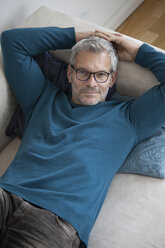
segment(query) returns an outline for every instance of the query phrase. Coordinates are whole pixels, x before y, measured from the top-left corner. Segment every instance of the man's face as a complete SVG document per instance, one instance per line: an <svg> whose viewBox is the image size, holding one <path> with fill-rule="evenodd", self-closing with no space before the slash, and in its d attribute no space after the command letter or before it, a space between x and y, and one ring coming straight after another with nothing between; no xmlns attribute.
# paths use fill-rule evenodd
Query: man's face
<svg viewBox="0 0 165 248"><path fill-rule="evenodd" d="M112 87L115 81L116 77L116 73L111 73L105 83L99 83L95 81L93 74L92 74L88 80L82 81L76 78L76 72L69 64L68 68L68 72L67 73L68 79L72 86L72 102L73 102L80 105L94 105L101 102L104 102L110 86L111 87ZM110 64L110 57L105 53L95 53L87 51L82 51L77 54L74 67L76 69L84 69L88 71L89 72L110 72L111 65Z"/></svg>

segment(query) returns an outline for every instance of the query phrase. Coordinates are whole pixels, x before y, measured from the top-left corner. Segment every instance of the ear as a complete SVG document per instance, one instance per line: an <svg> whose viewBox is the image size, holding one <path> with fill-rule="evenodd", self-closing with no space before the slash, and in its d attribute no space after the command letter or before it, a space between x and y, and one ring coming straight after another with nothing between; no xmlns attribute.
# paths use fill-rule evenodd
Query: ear
<svg viewBox="0 0 165 248"><path fill-rule="evenodd" d="M110 86L109 86L111 89L116 81L117 76L117 72L112 72L111 77Z"/></svg>
<svg viewBox="0 0 165 248"><path fill-rule="evenodd" d="M68 65L67 70L67 77L70 84L71 82L71 71L72 69L70 65Z"/></svg>

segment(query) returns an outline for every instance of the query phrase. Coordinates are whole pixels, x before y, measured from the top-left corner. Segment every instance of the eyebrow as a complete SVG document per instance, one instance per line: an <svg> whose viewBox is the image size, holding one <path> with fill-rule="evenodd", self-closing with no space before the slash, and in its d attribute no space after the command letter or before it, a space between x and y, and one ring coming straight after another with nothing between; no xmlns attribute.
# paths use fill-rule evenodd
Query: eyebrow
<svg viewBox="0 0 165 248"><path fill-rule="evenodd" d="M112 71L101 70L97 70L99 71L92 72L80 66L81 67L77 67L75 66L73 67L77 70L85 70L92 73L103 72L110 73Z"/></svg>

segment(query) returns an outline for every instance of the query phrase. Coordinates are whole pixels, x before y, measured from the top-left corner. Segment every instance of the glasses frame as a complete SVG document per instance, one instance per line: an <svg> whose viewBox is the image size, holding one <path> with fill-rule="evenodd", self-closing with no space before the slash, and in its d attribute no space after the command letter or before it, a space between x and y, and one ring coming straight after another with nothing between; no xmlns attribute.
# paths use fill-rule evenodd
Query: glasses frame
<svg viewBox="0 0 165 248"><path fill-rule="evenodd" d="M92 74L96 82L101 84L107 82L108 79L110 75L113 71L111 70L109 73L104 71L90 72L88 70L84 69L77 69L72 65L71 64L72 69L76 72L76 78L81 81L85 81L89 80L89 79L91 76ZM79 70L84 70L88 72L89 74L89 76L85 79L84 80L80 79L79 79L77 75L78 71L81 71ZM100 72L105 72L103 73L107 74L107 79L105 81L101 82L97 80L95 75Z"/></svg>

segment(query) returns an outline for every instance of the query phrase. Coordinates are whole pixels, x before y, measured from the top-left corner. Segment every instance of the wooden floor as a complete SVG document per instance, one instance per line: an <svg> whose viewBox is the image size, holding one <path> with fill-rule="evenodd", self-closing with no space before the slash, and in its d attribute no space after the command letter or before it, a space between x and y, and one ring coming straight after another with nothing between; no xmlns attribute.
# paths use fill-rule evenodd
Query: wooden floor
<svg viewBox="0 0 165 248"><path fill-rule="evenodd" d="M148 43L159 47L163 49L165 49L165 0L144 0L144 1L127 19L116 31L117 31Z"/></svg>

